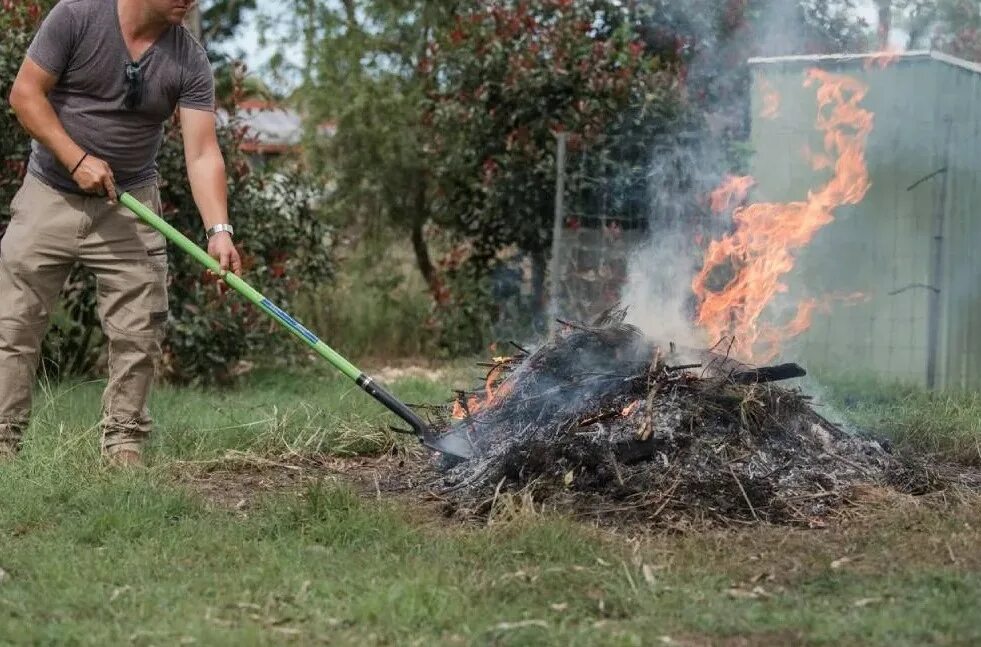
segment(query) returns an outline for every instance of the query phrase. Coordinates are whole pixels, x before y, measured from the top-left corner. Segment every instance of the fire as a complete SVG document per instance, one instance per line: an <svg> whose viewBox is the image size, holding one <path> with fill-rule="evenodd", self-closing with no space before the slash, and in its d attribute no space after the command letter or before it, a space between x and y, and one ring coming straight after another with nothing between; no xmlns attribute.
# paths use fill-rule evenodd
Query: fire
<svg viewBox="0 0 981 647"><path fill-rule="evenodd" d="M484 397L480 398L476 394L468 397L465 407L460 399L455 401L451 415L454 419L463 419L476 413L490 406L497 400L507 395L512 388L509 382L505 380L499 384L495 384L506 366L502 358L495 358L496 364L488 373L485 384Z"/></svg>
<svg viewBox="0 0 981 647"><path fill-rule="evenodd" d="M628 417L633 414L633 413L642 402L642 400L635 400L635 401L623 408L621 412L621 417Z"/></svg>
<svg viewBox="0 0 981 647"><path fill-rule="evenodd" d="M808 160L812 168L815 172L833 168L834 160L832 156L822 152L814 152L809 145L805 144L802 151L803 157Z"/></svg>
<svg viewBox="0 0 981 647"><path fill-rule="evenodd" d="M720 214L724 213L739 205L746 197L750 189L755 183L755 179L748 176L740 176L726 175L721 185L710 194L710 207L713 213Z"/></svg>
<svg viewBox="0 0 981 647"><path fill-rule="evenodd" d="M796 316L785 326L772 326L759 321L773 296L788 290L781 278L794 267L794 251L808 244L817 231L834 220L833 211L840 206L857 204L863 199L870 186L865 156L866 141L873 127L874 115L860 106L868 87L851 77L811 68L806 75L805 87L817 86L818 116L816 126L824 135L824 150L833 161L834 175L824 186L809 192L805 200L787 203L757 203L736 210L733 215L735 230L721 239L711 242L706 252L703 268L694 279L692 287L699 301L698 323L713 340L734 337L732 352L748 360L767 361L777 354L783 341L806 330L818 302L806 301L798 304ZM708 287L717 268L730 268L734 275L720 291Z"/></svg>
<svg viewBox="0 0 981 647"><path fill-rule="evenodd" d="M871 70L875 68L884 69L899 59L902 53L899 49L892 48L887 50L873 53L868 57L864 65L865 70Z"/></svg>
<svg viewBox="0 0 981 647"><path fill-rule="evenodd" d="M773 120L779 116L781 104L781 96L766 78L760 78L760 84L763 106L759 115L763 118Z"/></svg>

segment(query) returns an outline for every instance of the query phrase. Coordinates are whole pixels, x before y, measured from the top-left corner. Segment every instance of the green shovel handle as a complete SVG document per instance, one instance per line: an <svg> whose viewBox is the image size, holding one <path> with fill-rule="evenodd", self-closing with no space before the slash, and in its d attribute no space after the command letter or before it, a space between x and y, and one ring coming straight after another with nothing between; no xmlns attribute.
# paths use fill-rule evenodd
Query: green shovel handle
<svg viewBox="0 0 981 647"><path fill-rule="evenodd" d="M376 400L407 423L423 444L432 449L462 458L469 458L474 455L474 448L468 438L450 434L437 435L414 411L335 351L287 313L281 309L235 274L221 269L219 262L131 195L124 192L119 197L119 201L145 223L162 233L168 240L193 257L227 284L273 318L286 329L309 346Z"/></svg>
<svg viewBox="0 0 981 647"><path fill-rule="evenodd" d="M170 241L218 276L228 285L277 321L286 329L309 346L352 380L356 381L364 377L361 371L296 320L269 300L245 281L230 271L222 270L218 261L130 194L124 192L119 197L119 201L133 212L144 222L160 232Z"/></svg>

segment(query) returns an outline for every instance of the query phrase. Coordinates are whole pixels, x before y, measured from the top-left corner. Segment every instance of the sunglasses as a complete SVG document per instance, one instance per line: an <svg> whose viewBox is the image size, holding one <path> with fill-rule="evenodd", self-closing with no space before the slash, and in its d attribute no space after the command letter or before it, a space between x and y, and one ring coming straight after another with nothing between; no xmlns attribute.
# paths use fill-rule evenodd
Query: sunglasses
<svg viewBox="0 0 981 647"><path fill-rule="evenodd" d="M124 104L127 109L135 109L142 103L143 75L142 69L138 63L131 63L126 64L125 71L126 93L124 99Z"/></svg>

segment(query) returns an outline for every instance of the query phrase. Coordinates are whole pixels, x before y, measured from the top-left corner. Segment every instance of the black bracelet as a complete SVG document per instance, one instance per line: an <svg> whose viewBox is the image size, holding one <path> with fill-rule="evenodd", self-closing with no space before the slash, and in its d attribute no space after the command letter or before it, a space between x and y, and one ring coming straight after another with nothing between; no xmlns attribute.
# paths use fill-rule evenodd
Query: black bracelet
<svg viewBox="0 0 981 647"><path fill-rule="evenodd" d="M70 177L73 177L74 174L78 169L81 165L83 161L87 158L89 154L86 151L81 158L75 166L71 171L70 173Z"/></svg>

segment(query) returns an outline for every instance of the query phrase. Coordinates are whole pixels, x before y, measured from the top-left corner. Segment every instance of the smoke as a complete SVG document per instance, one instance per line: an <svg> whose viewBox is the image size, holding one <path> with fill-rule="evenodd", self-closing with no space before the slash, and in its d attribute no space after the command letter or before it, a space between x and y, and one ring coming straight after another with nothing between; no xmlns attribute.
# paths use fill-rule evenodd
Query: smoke
<svg viewBox="0 0 981 647"><path fill-rule="evenodd" d="M720 340L707 338L694 322L699 307L691 288L692 280L703 264L703 243L723 236L731 225L731 213L709 214L708 195L719 186L724 174L738 168L745 158L739 158L738 143L748 138L751 120L749 112L750 75L747 60L753 56L770 56L805 53L815 48L814 31L816 22L848 24L847 3L815 3L798 0L770 0L761 11L762 18L751 23L737 20L721 32L719 26L732 18L726 3L698 3L700 19L692 19L693 12L674 13L656 0L646 3L653 21L664 21L688 42L698 43L687 66L690 106L694 118L679 122L679 131L653 144L648 176L649 237L630 258L627 281L621 292L621 303L629 308L628 321L654 340L704 347ZM718 276L711 281L721 289L728 277ZM819 18L815 6L825 6Z"/></svg>
<svg viewBox="0 0 981 647"><path fill-rule="evenodd" d="M662 231L655 235L633 254L629 263L627 282L622 291L621 302L628 306L627 322L637 327L648 339L676 343L683 346L704 347L707 341L693 323L696 306L691 289L691 278L701 263L701 255L695 246L680 231L668 232Z"/></svg>

